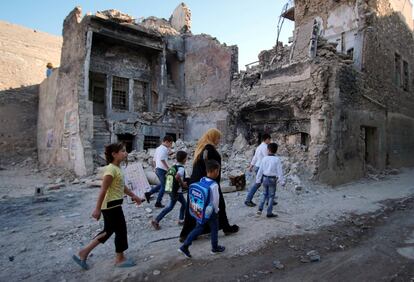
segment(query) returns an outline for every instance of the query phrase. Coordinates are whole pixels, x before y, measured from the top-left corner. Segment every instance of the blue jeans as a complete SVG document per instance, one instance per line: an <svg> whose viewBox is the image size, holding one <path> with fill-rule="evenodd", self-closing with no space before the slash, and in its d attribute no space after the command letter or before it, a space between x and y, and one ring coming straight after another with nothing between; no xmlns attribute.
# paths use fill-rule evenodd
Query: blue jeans
<svg viewBox="0 0 414 282"><path fill-rule="evenodd" d="M272 214L273 204L276 192L276 184L277 178L264 176L263 179L263 186L264 186L262 198L259 205L259 211L262 211L265 203L268 203L267 214L268 215Z"/></svg>
<svg viewBox="0 0 414 282"><path fill-rule="evenodd" d="M253 200L254 195L258 189L261 185L261 183L256 183L256 181L254 181L250 188L249 189L245 202L249 202ZM256 178L257 173L260 167L254 166L255 176ZM255 180L257 179L253 179Z"/></svg>
<svg viewBox="0 0 414 282"><path fill-rule="evenodd" d="M154 193L158 192L157 200L156 201L157 203L161 203L165 190L165 180L167 171L160 168L156 168L155 172L160 181L160 184L156 186L149 191L150 194L154 194Z"/></svg>
<svg viewBox="0 0 414 282"><path fill-rule="evenodd" d="M204 224L201 224L197 223L196 227L190 232L183 244L184 246L189 247L196 238L203 233L204 228L206 223L207 224L209 224L211 232L211 241L212 249L216 249L218 246L218 218L217 213L213 212L209 220Z"/></svg>
<svg viewBox="0 0 414 282"><path fill-rule="evenodd" d="M171 193L170 196L170 202L168 206L169 207L164 208L156 218L156 221L159 222L165 217L165 215L169 213L174 207L178 200L181 204L181 206L179 216L179 220L183 220L186 207L186 201L182 193L178 193L177 197L174 197Z"/></svg>

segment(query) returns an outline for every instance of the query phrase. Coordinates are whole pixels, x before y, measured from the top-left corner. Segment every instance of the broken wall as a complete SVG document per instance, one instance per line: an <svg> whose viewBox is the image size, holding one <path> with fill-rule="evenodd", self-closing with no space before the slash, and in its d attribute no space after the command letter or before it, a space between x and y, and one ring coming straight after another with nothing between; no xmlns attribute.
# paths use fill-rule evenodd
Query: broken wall
<svg viewBox="0 0 414 282"><path fill-rule="evenodd" d="M187 119L185 125L185 140L195 140L201 137L206 130L213 127L222 131L224 135L224 139L227 138L227 112L225 102L231 90L231 81L233 73L238 67L234 60L237 56L238 49L234 46L228 47L219 43L216 39L206 35L185 36L185 64L184 68L185 76L185 97L188 101L191 108L187 110Z"/></svg>
<svg viewBox="0 0 414 282"><path fill-rule="evenodd" d="M348 1L321 1L295 0L295 24L294 39L292 51L292 59L297 61L309 58L309 47L312 36L312 31L316 22L319 27L318 34L321 35L329 41L336 44L337 51L347 54L352 54L356 66L360 68L362 61L363 35L362 29L365 25L365 15L367 7L363 1L348 0Z"/></svg>
<svg viewBox="0 0 414 282"><path fill-rule="evenodd" d="M2 125L0 128L0 162L5 163L18 162L25 158L29 157L36 158L33 154L36 150L36 123L38 115L37 111L38 103L38 90L39 84L46 76L46 64L51 61L56 68L59 64L60 60L60 51L62 43L62 38L39 31L0 21L0 70L0 120Z"/></svg>
<svg viewBox="0 0 414 282"><path fill-rule="evenodd" d="M80 8L75 8L65 19L63 27L63 35L64 39L62 49L61 62L61 66L58 70L56 87L57 91L55 105L48 109L42 108L46 105L53 104L53 101L46 102L42 101L54 93L48 93L54 90L54 87L42 87L39 98L39 117L38 144L40 148L44 148L42 141L46 139L52 144L50 148L39 151L39 159L42 160L41 164L46 165L55 165L72 169L79 175L84 175L93 172L92 146L91 143L93 135L93 121L90 113L92 113L92 104L88 99L88 81L90 49L92 37L92 33L87 31L86 27L87 23L82 21ZM47 111L54 112L53 126L46 122L50 117L44 116ZM54 133L52 134L48 136L48 132ZM49 82L51 86L54 82Z"/></svg>
<svg viewBox="0 0 414 282"><path fill-rule="evenodd" d="M197 35L185 37L185 92L187 100L194 105L199 104L207 99L224 101L230 92L232 52L231 48L226 48L217 41L216 39L206 35Z"/></svg>
<svg viewBox="0 0 414 282"><path fill-rule="evenodd" d="M308 63L297 63L282 67L265 70L260 74L259 79L251 80L248 73L240 79L233 81L231 95L229 99L230 126L228 130L235 136L243 134L250 144L258 144L263 133L270 133L273 141L279 144L278 154L288 158L290 163L298 162L303 171L310 177L318 175L320 164L327 161L320 157L327 148L329 117L325 115L329 108L329 95L330 87L327 83L329 76L329 69L324 66L307 62Z"/></svg>

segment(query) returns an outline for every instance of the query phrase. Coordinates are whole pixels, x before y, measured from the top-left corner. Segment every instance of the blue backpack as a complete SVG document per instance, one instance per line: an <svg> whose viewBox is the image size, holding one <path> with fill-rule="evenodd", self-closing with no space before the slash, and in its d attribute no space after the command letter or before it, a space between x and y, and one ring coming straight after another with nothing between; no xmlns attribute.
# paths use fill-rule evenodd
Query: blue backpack
<svg viewBox="0 0 414 282"><path fill-rule="evenodd" d="M189 209L190 215L194 217L199 224L204 224L210 217L212 213L214 208L210 200L210 186L215 182L212 180L208 180L204 177L198 182L194 183L189 186Z"/></svg>

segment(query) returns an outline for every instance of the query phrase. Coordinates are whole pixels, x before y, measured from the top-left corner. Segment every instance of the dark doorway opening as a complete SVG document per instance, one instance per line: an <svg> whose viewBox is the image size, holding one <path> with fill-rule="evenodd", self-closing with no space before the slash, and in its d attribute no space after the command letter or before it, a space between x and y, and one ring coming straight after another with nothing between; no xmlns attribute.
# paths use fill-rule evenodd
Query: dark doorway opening
<svg viewBox="0 0 414 282"><path fill-rule="evenodd" d="M100 115L104 116L105 114L105 104L106 82L106 75L102 73L89 72L89 100L94 102L93 103L93 115Z"/></svg>
<svg viewBox="0 0 414 282"><path fill-rule="evenodd" d="M134 135L128 134L119 134L117 135L118 139L118 142L121 142L125 144L126 150L129 154L134 148L134 139L135 139Z"/></svg>
<svg viewBox="0 0 414 282"><path fill-rule="evenodd" d="M378 153L378 143L377 128L373 127L369 127L363 126L361 128L361 135L363 139L363 155L365 164L374 167L378 166L377 165L376 161Z"/></svg>

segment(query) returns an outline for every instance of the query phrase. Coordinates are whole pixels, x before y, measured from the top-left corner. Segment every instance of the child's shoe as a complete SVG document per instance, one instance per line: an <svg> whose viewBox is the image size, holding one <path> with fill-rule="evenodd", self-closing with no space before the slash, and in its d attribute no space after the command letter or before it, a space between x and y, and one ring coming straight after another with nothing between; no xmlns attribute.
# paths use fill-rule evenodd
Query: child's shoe
<svg viewBox="0 0 414 282"><path fill-rule="evenodd" d="M261 216L262 212L263 211L259 210L256 212L256 216L259 217Z"/></svg>
<svg viewBox="0 0 414 282"><path fill-rule="evenodd" d="M192 257L187 246L183 245L177 250L181 253L185 255L184 256L187 258L191 258Z"/></svg>
<svg viewBox="0 0 414 282"><path fill-rule="evenodd" d="M245 205L249 207L255 207L256 205L254 202L250 201L245 201Z"/></svg>
<svg viewBox="0 0 414 282"><path fill-rule="evenodd" d="M150 203L151 193L149 192L145 192L144 195L147 202L148 203Z"/></svg>
<svg viewBox="0 0 414 282"><path fill-rule="evenodd" d="M211 250L211 253L214 254L220 253L225 251L225 247L223 246L218 245L217 247Z"/></svg>
<svg viewBox="0 0 414 282"><path fill-rule="evenodd" d="M156 230L160 230L161 228L158 222L154 220L153 221L152 219L151 224L154 228Z"/></svg>

